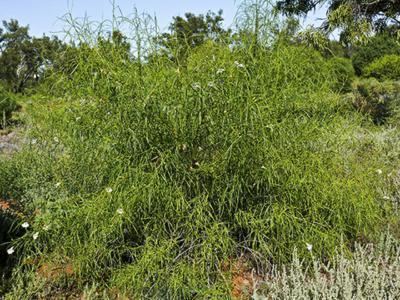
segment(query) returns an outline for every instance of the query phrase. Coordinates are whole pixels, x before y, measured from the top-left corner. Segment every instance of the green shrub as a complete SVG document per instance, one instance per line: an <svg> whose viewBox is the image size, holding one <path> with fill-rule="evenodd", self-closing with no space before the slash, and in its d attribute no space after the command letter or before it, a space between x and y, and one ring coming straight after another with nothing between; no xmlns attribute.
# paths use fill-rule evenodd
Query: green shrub
<svg viewBox="0 0 400 300"><path fill-rule="evenodd" d="M58 270L70 269L59 277L44 278L53 289L75 287L82 289L85 284L99 283L125 293L132 298L167 298L171 299L220 298L229 295L230 285L220 267L224 262L245 252L255 261L289 262L295 247L303 259L311 259L306 244L313 244L313 254L321 258L331 258L339 245L344 248L359 237L372 238L381 225L384 211L377 199L384 180L375 170L382 167L380 156L357 148L355 132L364 120L332 91L332 74L321 54L307 48L277 44L272 50L259 51L256 58L245 48L234 48L208 43L192 52L185 67L173 64L164 57L155 57L151 63L140 64L134 60L128 61L114 48L83 47L74 58L74 73L53 74L50 92L63 93L66 99L28 107L33 120L30 134L35 143L26 143L26 149L12 157L19 173L3 185L24 207L26 219L31 225L25 235L14 242L20 260L21 284L34 284L41 266L53 266ZM23 263L27 256L36 263Z"/></svg>
<svg viewBox="0 0 400 300"><path fill-rule="evenodd" d="M12 95L8 92L1 86L0 87L0 128L1 128L7 125L7 123L11 117L13 111L17 110L18 106Z"/></svg>
<svg viewBox="0 0 400 300"><path fill-rule="evenodd" d="M62 104L66 107L48 114L48 105L34 117L38 122L31 133L38 143L29 148L29 158L20 162L26 171L17 180L23 182L26 189L21 198L30 217L31 232L39 231L40 237L36 242L29 233L19 241L19 253L36 257L46 264L57 263L60 257L68 258L78 272L69 279L74 282L92 282L100 279L134 297L185 298L219 295L229 290L218 268L223 261L243 251L257 253L278 263L290 260L294 247L299 248L301 257L309 257L305 243L313 243L316 256L330 257L341 239L352 240L359 235L372 235L379 222L381 211L377 202L375 185L380 182L375 173L377 161L370 157L361 164L359 155L353 157L343 149L342 135L351 139L353 126L358 126L360 120L355 113L348 118L346 105L331 91L331 75L320 54L305 48L279 45L273 51L262 53L256 61L245 51L234 52L222 46L205 45L188 57L188 68L179 68L163 60L138 68L136 64L119 64L120 56L107 60L100 51L82 52L83 57L71 79L60 82L73 100ZM42 227L50 225L51 230L45 232Z"/></svg>
<svg viewBox="0 0 400 300"><path fill-rule="evenodd" d="M374 78L371 78L365 79L359 81L354 84L353 97L353 104L357 110L370 116L375 123L381 124L385 122L388 117L392 115L397 110L396 106L398 106L400 98L400 84L396 82L392 82L388 81L384 82L380 82Z"/></svg>
<svg viewBox="0 0 400 300"><path fill-rule="evenodd" d="M355 72L351 62L351 60L345 58L339 57L334 57L329 59L327 63L329 69L332 74L334 79L332 85L333 90L340 92L347 92L351 90L351 84L355 76Z"/></svg>
<svg viewBox="0 0 400 300"><path fill-rule="evenodd" d="M388 34L379 34L370 39L370 40L366 45L360 46L355 49L353 53L352 58L353 65L357 75L362 75L364 68L368 65L373 61L385 55L393 54L400 55L400 45L395 37Z"/></svg>
<svg viewBox="0 0 400 300"><path fill-rule="evenodd" d="M382 80L400 80L400 55L386 55L382 57L375 60L364 69L364 77L373 77Z"/></svg>

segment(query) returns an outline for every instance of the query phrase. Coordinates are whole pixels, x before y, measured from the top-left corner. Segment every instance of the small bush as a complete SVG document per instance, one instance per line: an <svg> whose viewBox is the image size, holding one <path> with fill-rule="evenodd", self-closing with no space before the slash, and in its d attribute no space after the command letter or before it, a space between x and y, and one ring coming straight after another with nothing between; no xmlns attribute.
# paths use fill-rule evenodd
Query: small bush
<svg viewBox="0 0 400 300"><path fill-rule="evenodd" d="M334 57L328 60L328 67L334 78L332 85L333 91L343 92L347 92L351 90L351 83L355 76L355 72L350 60L345 58L339 57Z"/></svg>
<svg viewBox="0 0 400 300"><path fill-rule="evenodd" d="M375 60L365 68L364 73L364 77L372 77L383 80L400 80L400 55L386 55L382 57Z"/></svg>
<svg viewBox="0 0 400 300"><path fill-rule="evenodd" d="M380 82L374 78L368 78L355 83L353 93L353 104L357 110L370 116L376 124L383 124L387 118L392 115L395 108L395 103L399 100L400 92L400 84L392 82Z"/></svg>
<svg viewBox="0 0 400 300"><path fill-rule="evenodd" d="M18 106L13 96L2 87L0 85L0 128L4 127L7 123L11 117L13 111L17 110Z"/></svg>

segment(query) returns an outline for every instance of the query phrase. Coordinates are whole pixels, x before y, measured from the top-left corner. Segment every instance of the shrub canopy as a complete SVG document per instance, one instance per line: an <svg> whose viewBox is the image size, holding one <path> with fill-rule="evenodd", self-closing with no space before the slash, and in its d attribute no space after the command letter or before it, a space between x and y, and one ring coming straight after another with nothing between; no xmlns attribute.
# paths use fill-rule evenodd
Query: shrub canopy
<svg viewBox="0 0 400 300"><path fill-rule="evenodd" d="M35 121L31 134L37 142L14 156L15 168L0 168L0 179L6 171L11 172L0 186L0 194L8 192L23 203L32 229L40 234L36 242L28 234L20 238L18 252L37 258L39 266L45 264L71 264L74 272L66 276L74 283L101 281L137 297L151 296L155 297L184 298L225 294L227 287L221 273L220 265L243 252L275 262L289 262L295 246L303 258L311 257L306 244L312 244L314 254L330 258L341 241L349 242L361 235L371 236L379 226L382 209L376 200L381 178L374 172L380 165L379 156L348 150L355 138L354 131L363 119L331 90L333 76L327 63L319 53L308 48L278 44L272 49L258 52L257 59L243 47L233 49L210 41L192 51L184 68L161 56L142 66L128 60L112 47L83 47L75 53L73 73L59 72L48 78L52 93L68 95L72 100L55 104L51 115L46 107L31 112Z"/></svg>
<svg viewBox="0 0 400 300"><path fill-rule="evenodd" d="M382 57L375 60L364 69L364 77L373 77L382 80L400 80L400 55L386 55Z"/></svg>

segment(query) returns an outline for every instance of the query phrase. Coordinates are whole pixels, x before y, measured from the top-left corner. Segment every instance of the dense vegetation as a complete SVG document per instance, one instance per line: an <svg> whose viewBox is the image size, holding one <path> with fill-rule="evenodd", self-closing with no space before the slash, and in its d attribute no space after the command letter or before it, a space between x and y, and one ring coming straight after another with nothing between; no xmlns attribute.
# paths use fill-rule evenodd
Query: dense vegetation
<svg viewBox="0 0 400 300"><path fill-rule="evenodd" d="M286 24L271 23L240 28L235 32L223 29L221 13L175 18L168 34L148 33L150 19L139 18L137 12L127 25L135 24L135 44L131 45L122 30L96 32L71 21L79 40L63 46L54 37L54 52L47 52L46 68L41 62L36 66L41 72L36 84L31 82L29 101L23 99L24 145L20 151L0 161L1 264L4 282L0 289L11 298L61 296L103 298L110 297L186 299L230 297L238 273L254 269L261 283L273 265L280 283L257 287L262 294L280 298L278 286L286 288L292 284L286 275L284 265L295 266L298 277L310 276L304 269L316 259L333 262L335 277L348 267L340 264L348 261L356 241L364 244L376 242L388 228L393 238L386 244L383 256L396 265L398 210L398 142L396 133L376 124L398 124L397 106L400 90L398 83L367 78L355 80L354 61L345 57L331 57L298 39ZM387 64L399 65L400 61L384 56L365 68L362 74L384 80L398 80L398 74L386 72ZM260 28L275 33L268 37L256 34ZM13 85L2 77L6 88L17 91ZM389 279L380 286L393 286ZM328 293L335 295L335 282ZM346 293L354 282L348 279ZM387 273L398 277L398 269ZM372 264L377 255L369 253ZM394 288L388 295L400 292ZM368 269L369 261L361 266Z"/></svg>
<svg viewBox="0 0 400 300"><path fill-rule="evenodd" d="M12 112L16 110L17 110L18 106L15 100L13 95L6 90L1 86L0 87L0 115L1 119L0 128L2 128L6 127L11 117Z"/></svg>

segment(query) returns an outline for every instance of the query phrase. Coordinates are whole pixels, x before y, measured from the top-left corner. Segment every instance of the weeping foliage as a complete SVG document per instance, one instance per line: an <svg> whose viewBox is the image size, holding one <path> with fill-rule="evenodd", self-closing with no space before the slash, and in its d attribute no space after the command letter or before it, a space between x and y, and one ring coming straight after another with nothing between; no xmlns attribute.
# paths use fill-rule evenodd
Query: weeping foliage
<svg viewBox="0 0 400 300"><path fill-rule="evenodd" d="M267 262L281 263L290 261L295 246L300 257L309 258L306 243L312 244L315 256L331 258L337 246L345 248L358 237L372 237L378 228L384 211L377 199L383 180L376 171L381 165L378 153L358 151L355 133L363 119L330 89L337 79L319 53L308 48L278 44L259 50L255 58L251 50L208 42L192 50L184 68L163 57L154 56L149 63L139 63L114 45L81 46L71 58L72 72L58 71L47 79L48 94L64 98L50 102L40 100L28 109L34 122L30 134L35 143L27 143L26 149L15 155L14 177L0 186L0 194L7 193L22 203L31 227L23 237L14 242L20 260L15 273L30 271L14 282L54 288L82 288L95 282L132 297L182 298L227 296L230 288L229 272L222 271L221 265L243 253ZM0 178L5 170L0 162ZM32 239L33 232L38 232L38 239Z"/></svg>

